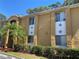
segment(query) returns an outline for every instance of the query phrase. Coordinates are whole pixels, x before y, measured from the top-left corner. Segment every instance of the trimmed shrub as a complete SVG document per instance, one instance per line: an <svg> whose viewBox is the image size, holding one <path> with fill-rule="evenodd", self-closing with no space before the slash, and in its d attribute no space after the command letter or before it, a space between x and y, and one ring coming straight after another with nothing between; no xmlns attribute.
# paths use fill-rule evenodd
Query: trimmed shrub
<svg viewBox="0 0 79 59"><path fill-rule="evenodd" d="M38 46L34 46L29 49L30 53L40 56L43 56L48 58L51 59L54 57L56 58L57 57L61 57L65 59L66 58L74 58L75 57L77 59L79 58L79 50L77 49L68 49L58 48L46 47Z"/></svg>
<svg viewBox="0 0 79 59"><path fill-rule="evenodd" d="M15 45L14 46L14 52L19 52L24 51L25 47L21 45L17 45L19 44Z"/></svg>
<svg viewBox="0 0 79 59"><path fill-rule="evenodd" d="M42 47L38 46L33 46L35 47L31 47L33 48L29 50L31 50L30 53L40 56L42 56L42 51L43 53Z"/></svg>
<svg viewBox="0 0 79 59"><path fill-rule="evenodd" d="M74 56L79 56L79 50L73 49L66 49L65 48L64 53L63 55L67 56L71 56L76 57Z"/></svg>
<svg viewBox="0 0 79 59"><path fill-rule="evenodd" d="M43 56L46 57L50 59L55 58L60 58L69 59L67 58L75 59L79 59L79 49L70 49L56 48L51 47L39 46L25 46L27 47L20 45L15 45L14 50L15 52L22 51L26 51L28 53L34 54L39 56Z"/></svg>
<svg viewBox="0 0 79 59"><path fill-rule="evenodd" d="M43 49L43 56L45 57L52 58L53 55L55 55L54 52L53 48L49 47L47 47Z"/></svg>
<svg viewBox="0 0 79 59"><path fill-rule="evenodd" d="M26 52L28 53L32 53L32 47L30 46L26 46L25 49Z"/></svg>

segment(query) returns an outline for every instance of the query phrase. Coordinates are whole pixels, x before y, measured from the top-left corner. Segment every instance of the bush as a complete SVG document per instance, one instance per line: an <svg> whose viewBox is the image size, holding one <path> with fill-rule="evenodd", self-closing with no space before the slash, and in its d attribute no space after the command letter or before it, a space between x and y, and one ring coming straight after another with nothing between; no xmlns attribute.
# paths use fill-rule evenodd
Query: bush
<svg viewBox="0 0 79 59"><path fill-rule="evenodd" d="M26 45L25 50L27 53L31 53L32 51L32 47L31 46L27 46Z"/></svg>
<svg viewBox="0 0 79 59"><path fill-rule="evenodd" d="M79 56L79 50L74 49L76 50L73 49L66 49L65 48L64 53L63 55L67 56L71 56L76 57L74 56Z"/></svg>
<svg viewBox="0 0 79 59"><path fill-rule="evenodd" d="M50 59L54 57L72 57L75 58L73 57L78 58L79 58L78 55L79 57L79 50L77 49L66 49L58 48L46 47L39 46L35 46L29 49L30 53L35 54L39 56L43 56L49 58ZM76 56L77 57L75 57L75 56Z"/></svg>
<svg viewBox="0 0 79 59"><path fill-rule="evenodd" d="M29 50L31 50L30 53L35 54L39 56L43 55L42 54L42 50L43 52L42 47L38 46L33 46L35 47L31 47L33 48Z"/></svg>
<svg viewBox="0 0 79 59"><path fill-rule="evenodd" d="M79 49L68 49L56 48L50 47L36 46L27 46L27 47L20 45L15 45L14 50L15 52L20 51L24 51L24 50L29 53L34 54L39 56L43 56L48 58L51 59L54 57L57 58L55 57L59 58L58 57L66 58L66 59L71 57L72 58L76 57L74 58L79 59Z"/></svg>
<svg viewBox="0 0 79 59"><path fill-rule="evenodd" d="M47 48L44 48L43 53L44 58L45 57L52 58L53 55L55 55L54 52L53 48L49 47L45 47Z"/></svg>
<svg viewBox="0 0 79 59"><path fill-rule="evenodd" d="M22 45L17 45L19 44L15 45L14 46L14 52L19 52L24 51L25 47Z"/></svg>
<svg viewBox="0 0 79 59"><path fill-rule="evenodd" d="M59 56L57 55L62 56L63 56L64 52L65 49L59 48L55 48L55 53L54 51L55 55Z"/></svg>

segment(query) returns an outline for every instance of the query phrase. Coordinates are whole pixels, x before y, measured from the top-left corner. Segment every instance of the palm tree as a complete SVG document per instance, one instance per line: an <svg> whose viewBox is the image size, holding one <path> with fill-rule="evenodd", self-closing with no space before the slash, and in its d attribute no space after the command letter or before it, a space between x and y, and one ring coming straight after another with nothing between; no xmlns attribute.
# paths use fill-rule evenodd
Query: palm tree
<svg viewBox="0 0 79 59"><path fill-rule="evenodd" d="M0 30L4 25L6 20L6 16L0 13ZM2 38L0 34L0 48L2 45Z"/></svg>
<svg viewBox="0 0 79 59"><path fill-rule="evenodd" d="M8 42L9 32L10 24L8 23L7 22L6 26L1 28L0 33L0 34L2 38L5 37L7 39L3 41L5 41L4 47L7 48L7 46L6 46ZM6 37L6 35L7 35L7 36Z"/></svg>
<svg viewBox="0 0 79 59"><path fill-rule="evenodd" d="M4 48L8 48L8 46L7 46L10 36L12 37L13 41L13 45L12 45L14 48L14 45L21 44L17 41L22 41L24 44L24 42L26 35L26 34L23 29L19 24L18 27L16 23L12 24L11 25L9 21L5 26L6 27L3 27L0 31L0 33L2 37L6 36L6 39L3 41L5 41Z"/></svg>

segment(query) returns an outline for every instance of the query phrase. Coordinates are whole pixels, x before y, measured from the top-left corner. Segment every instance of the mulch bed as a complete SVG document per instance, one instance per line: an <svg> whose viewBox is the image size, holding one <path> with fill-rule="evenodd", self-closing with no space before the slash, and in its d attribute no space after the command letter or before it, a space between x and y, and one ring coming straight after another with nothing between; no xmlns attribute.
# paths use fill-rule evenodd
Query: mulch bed
<svg viewBox="0 0 79 59"><path fill-rule="evenodd" d="M9 51L13 51L15 49L9 48L4 48L0 47L0 51L5 51L5 52Z"/></svg>

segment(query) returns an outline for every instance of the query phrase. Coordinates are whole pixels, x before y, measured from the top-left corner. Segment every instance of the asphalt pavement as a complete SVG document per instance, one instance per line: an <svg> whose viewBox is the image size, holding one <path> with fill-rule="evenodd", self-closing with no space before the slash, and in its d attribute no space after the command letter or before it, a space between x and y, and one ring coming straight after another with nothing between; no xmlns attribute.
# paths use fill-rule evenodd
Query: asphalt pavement
<svg viewBox="0 0 79 59"><path fill-rule="evenodd" d="M20 58L11 57L13 56L8 56L4 54L0 53L0 59L18 59Z"/></svg>

